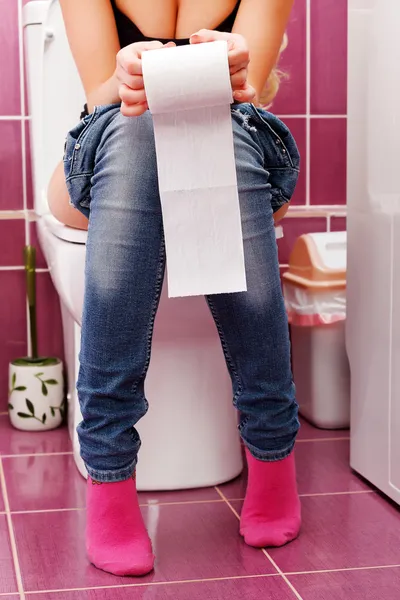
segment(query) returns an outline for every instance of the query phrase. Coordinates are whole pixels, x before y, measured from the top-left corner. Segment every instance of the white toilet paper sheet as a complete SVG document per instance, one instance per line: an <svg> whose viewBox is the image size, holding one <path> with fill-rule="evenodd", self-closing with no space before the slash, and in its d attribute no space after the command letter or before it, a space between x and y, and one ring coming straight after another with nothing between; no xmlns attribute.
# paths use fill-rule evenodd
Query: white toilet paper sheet
<svg viewBox="0 0 400 600"><path fill-rule="evenodd" d="M240 213L235 164L230 106L232 99L226 41L146 51L142 57L144 82L149 108L153 116L158 169L158 175L166 245L169 297L224 293L246 291L246 282Z"/></svg>

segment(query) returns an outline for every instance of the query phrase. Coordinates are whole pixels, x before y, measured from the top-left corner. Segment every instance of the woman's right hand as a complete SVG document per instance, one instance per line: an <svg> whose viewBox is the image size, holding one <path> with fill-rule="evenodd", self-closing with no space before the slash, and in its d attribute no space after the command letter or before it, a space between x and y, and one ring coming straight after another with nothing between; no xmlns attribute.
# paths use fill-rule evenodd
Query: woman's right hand
<svg viewBox="0 0 400 600"><path fill-rule="evenodd" d="M158 41L152 41L150 42L140 42L132 44L120 50L117 55L117 65L115 73L119 86L119 94L121 101L121 111L124 116L141 116L148 108L142 73L142 53L146 51L174 46L173 42L164 45Z"/></svg>

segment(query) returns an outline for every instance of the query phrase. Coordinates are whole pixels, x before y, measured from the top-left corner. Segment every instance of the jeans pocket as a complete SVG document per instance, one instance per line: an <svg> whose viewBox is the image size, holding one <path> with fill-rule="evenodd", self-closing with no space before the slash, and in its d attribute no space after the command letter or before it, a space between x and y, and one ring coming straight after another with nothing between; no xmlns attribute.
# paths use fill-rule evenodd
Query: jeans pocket
<svg viewBox="0 0 400 600"><path fill-rule="evenodd" d="M65 141L64 150L64 155L63 159L65 176L67 181L74 173L74 167L76 151L80 149L84 138L91 124L94 120L97 112L97 107L95 107L93 112L85 117L73 128L68 133Z"/></svg>
<svg viewBox="0 0 400 600"><path fill-rule="evenodd" d="M270 157L278 156L278 163L274 165L265 164L268 170L271 166L280 167L285 167L299 170L300 162L300 156L297 145L291 132L287 126L277 117L273 114L263 109L250 105L253 116L258 124L257 130L261 141L264 145L273 143L269 150Z"/></svg>

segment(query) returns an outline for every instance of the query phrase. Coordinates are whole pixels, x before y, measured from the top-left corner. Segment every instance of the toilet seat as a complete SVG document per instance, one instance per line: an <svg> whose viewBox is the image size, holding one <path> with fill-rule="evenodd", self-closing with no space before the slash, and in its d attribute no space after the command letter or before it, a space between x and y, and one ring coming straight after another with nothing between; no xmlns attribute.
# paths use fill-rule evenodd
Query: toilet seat
<svg viewBox="0 0 400 600"><path fill-rule="evenodd" d="M87 231L73 228L66 225L57 220L51 213L42 216L46 225L53 235L62 240L72 243L85 245L87 240ZM283 237L283 230L281 225L277 225L275 229L276 240Z"/></svg>
<svg viewBox="0 0 400 600"><path fill-rule="evenodd" d="M54 236L64 241L72 243L85 245L87 240L87 231L73 228L66 225L57 220L52 214L48 213L41 217L43 220L46 226Z"/></svg>

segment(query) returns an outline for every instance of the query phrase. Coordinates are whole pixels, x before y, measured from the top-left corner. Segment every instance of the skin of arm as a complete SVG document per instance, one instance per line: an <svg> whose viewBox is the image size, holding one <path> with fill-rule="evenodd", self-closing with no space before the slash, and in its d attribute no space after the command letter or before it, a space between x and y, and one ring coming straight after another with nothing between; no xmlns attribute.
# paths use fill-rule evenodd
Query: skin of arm
<svg viewBox="0 0 400 600"><path fill-rule="evenodd" d="M120 101L119 92L119 83L115 75L116 63L116 56L120 48L117 30L110 0L60 0L63 17L72 54L85 90L89 111L90 113L95 105L109 104Z"/></svg>
<svg viewBox="0 0 400 600"><path fill-rule="evenodd" d="M256 93L255 103L257 103L267 80L276 62L293 5L295 0L241 0L239 11L233 27L233 32L241 35L246 39L249 51L250 61L248 68L248 83L254 87Z"/></svg>

